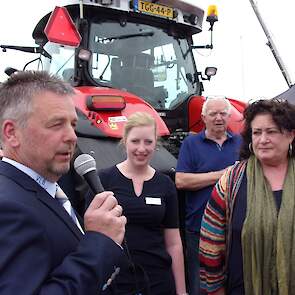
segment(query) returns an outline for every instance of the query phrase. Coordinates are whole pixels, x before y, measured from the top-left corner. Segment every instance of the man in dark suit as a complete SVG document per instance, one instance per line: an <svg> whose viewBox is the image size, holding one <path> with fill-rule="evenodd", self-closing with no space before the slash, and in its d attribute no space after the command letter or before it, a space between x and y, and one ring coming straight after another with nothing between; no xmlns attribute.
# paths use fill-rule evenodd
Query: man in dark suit
<svg viewBox="0 0 295 295"><path fill-rule="evenodd" d="M70 212L71 206L64 207L57 201L58 179L69 170L71 158L73 154L76 142L75 128L77 117L72 99L74 90L58 78L43 72L18 72L0 86L0 106L1 142L3 150L3 158L0 163L0 295L27 295L38 294L63 295L68 294L83 295L102 294L118 272L118 266L124 252L120 246L124 236L126 220L112 192L104 192L96 196L84 215L84 230L74 214Z"/></svg>

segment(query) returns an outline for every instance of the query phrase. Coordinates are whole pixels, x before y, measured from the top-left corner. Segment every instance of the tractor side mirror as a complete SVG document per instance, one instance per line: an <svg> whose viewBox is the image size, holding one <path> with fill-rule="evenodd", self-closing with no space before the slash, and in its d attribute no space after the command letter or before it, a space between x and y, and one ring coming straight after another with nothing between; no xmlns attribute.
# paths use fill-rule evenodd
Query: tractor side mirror
<svg viewBox="0 0 295 295"><path fill-rule="evenodd" d="M207 80L210 80L212 76L215 76L217 72L217 68L215 67L206 67L205 70L205 75L207 76Z"/></svg>
<svg viewBox="0 0 295 295"><path fill-rule="evenodd" d="M197 72L197 75L201 77L202 80L210 80L212 76L215 76L217 72L217 68L215 67L206 67L205 70L205 76L206 76L205 78L202 74L202 72Z"/></svg>

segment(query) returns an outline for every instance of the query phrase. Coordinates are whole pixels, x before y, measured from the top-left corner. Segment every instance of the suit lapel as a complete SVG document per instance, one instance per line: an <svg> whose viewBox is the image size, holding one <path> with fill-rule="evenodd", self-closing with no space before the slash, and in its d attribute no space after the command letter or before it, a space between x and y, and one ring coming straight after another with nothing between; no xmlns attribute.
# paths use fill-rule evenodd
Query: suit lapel
<svg viewBox="0 0 295 295"><path fill-rule="evenodd" d="M46 205L48 209L54 212L58 218L62 220L72 233L80 240L82 236L81 232L70 216L66 211L59 203L59 202L47 193L47 191L42 188L39 184L26 174L21 171L12 165L6 162L0 161L0 173L10 178L15 182L22 186L25 190L32 191L33 195L35 193L36 198L45 205Z"/></svg>
<svg viewBox="0 0 295 295"><path fill-rule="evenodd" d="M41 187L40 186L40 190L38 190L36 195L38 199L57 215L66 225L73 233L78 239L81 239L82 234L81 232L70 216L67 212L58 201L51 196Z"/></svg>

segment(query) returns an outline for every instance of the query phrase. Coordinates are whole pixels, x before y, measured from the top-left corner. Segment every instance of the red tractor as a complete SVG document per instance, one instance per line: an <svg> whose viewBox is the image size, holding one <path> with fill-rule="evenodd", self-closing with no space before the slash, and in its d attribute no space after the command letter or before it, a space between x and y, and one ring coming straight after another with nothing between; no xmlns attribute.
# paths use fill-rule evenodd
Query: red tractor
<svg viewBox="0 0 295 295"><path fill-rule="evenodd" d="M15 49L39 54L39 56L25 65L24 70L37 63L39 70L46 70L58 75L75 86L77 93L75 101L79 118L77 129L79 152L90 153L96 158L98 169L110 166L124 159L124 153L118 144L121 137L123 126L128 116L136 111L144 111L153 115L157 121L159 137L162 143L155 155L152 164L155 168L172 175L176 165L177 152L183 138L190 132L197 132L202 129L201 110L205 98L201 96L203 89L202 79L208 80L216 73L216 68L206 67L205 78L197 69L193 53L194 48L212 48L212 36L210 45L193 45L193 35L201 32L204 15L204 11L198 7L180 0L176 1L172 0L145 1L141 0L72 0L44 16L32 31L37 47L29 47L1 45L2 50ZM241 127L241 113L246 105L242 102L230 99L233 106L229 128L233 131L239 131ZM207 19L212 33L214 23L217 19L215 7L208 11Z"/></svg>

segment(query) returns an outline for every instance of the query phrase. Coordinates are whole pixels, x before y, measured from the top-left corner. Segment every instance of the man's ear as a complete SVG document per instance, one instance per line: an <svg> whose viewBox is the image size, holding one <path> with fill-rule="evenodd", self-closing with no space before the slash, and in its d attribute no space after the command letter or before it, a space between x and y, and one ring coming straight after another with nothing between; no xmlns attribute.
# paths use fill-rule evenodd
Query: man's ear
<svg viewBox="0 0 295 295"><path fill-rule="evenodd" d="M201 118L204 123L205 123L205 115L201 114Z"/></svg>
<svg viewBox="0 0 295 295"><path fill-rule="evenodd" d="M2 125L2 137L4 142L5 142L12 147L16 147L19 146L20 142L19 141L18 135L20 131L16 124L16 122L12 120L5 120Z"/></svg>

